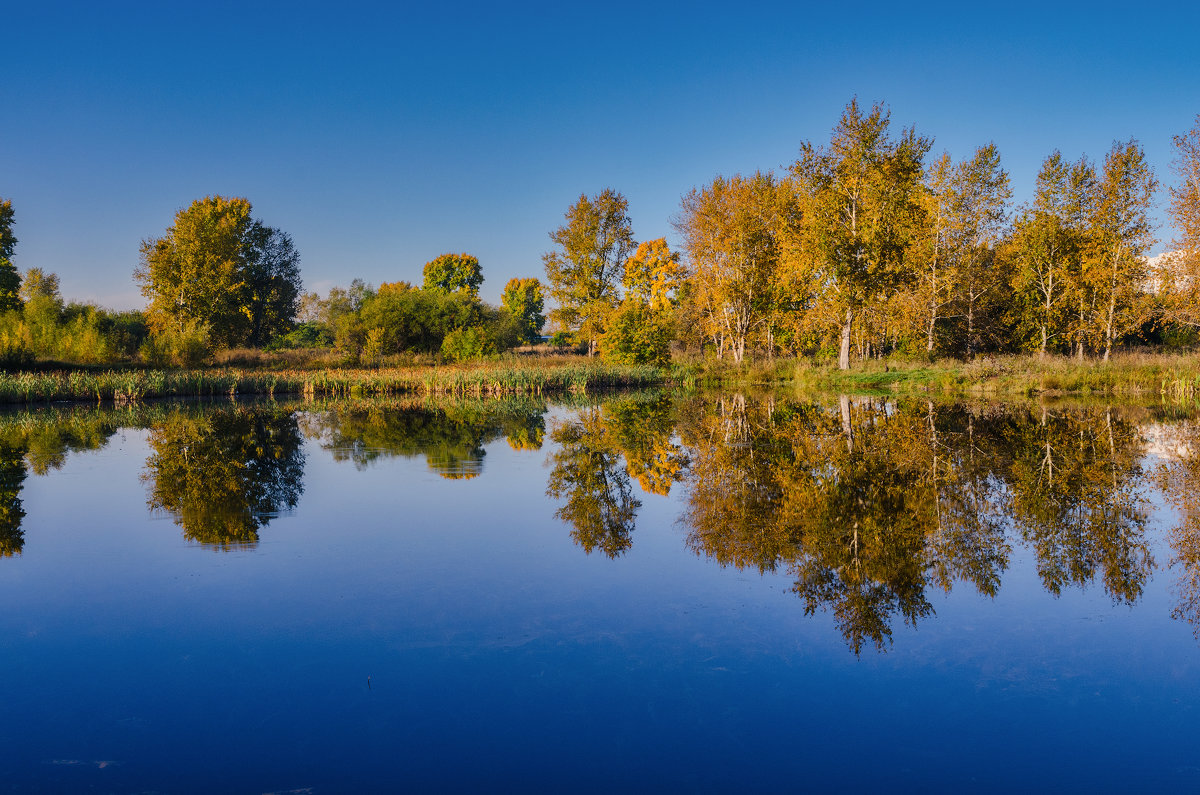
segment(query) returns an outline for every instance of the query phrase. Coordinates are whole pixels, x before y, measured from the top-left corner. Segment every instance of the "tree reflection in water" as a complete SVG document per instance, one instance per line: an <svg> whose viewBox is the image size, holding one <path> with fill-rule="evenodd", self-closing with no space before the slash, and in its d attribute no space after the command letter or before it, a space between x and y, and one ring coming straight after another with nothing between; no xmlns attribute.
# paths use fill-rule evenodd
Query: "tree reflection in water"
<svg viewBox="0 0 1200 795"><path fill-rule="evenodd" d="M482 472L486 452L483 446L504 436L515 450L539 450L543 440L546 405L541 399L513 398L487 401L452 400L434 401L415 400L382 402L368 401L330 406L325 410L306 415L304 433L315 439L339 461L352 461L357 469L364 469L382 458L424 456L431 470L448 479L472 479Z"/></svg>
<svg viewBox="0 0 1200 795"><path fill-rule="evenodd" d="M866 644L882 650L890 644L896 618L912 626L933 613L929 587L948 592L959 582L986 596L997 595L1012 552L1009 529L1035 552L1040 579L1051 594L1098 580L1115 601L1131 603L1139 598L1153 565L1146 537L1147 510L1141 459L1143 447L1138 427L1110 408L1052 410L842 397L836 405L732 394L684 401L672 428L670 404L607 403L586 410L553 432L562 449L553 456L548 494L564 501L557 515L573 525L572 535L587 551L598 549L615 558L630 547L639 501L633 496L629 475L636 475L645 492L661 493L682 477L689 493L684 517L690 548L727 566L789 572L808 613L828 610L850 648L858 654Z"/></svg>
<svg viewBox="0 0 1200 795"><path fill-rule="evenodd" d="M223 549L253 545L258 541L258 530L280 514L295 507L303 490L304 456L301 437L294 412L274 407L234 408L199 414L176 411L150 428L149 441L152 452L147 460L143 481L149 485L149 507L170 514L189 540Z"/></svg>
<svg viewBox="0 0 1200 795"><path fill-rule="evenodd" d="M1163 440L1165 449L1159 451L1162 461L1156 473L1159 485L1169 504L1176 512L1178 523L1169 530L1169 538L1172 554L1170 565L1179 572L1175 587L1176 604L1172 612L1173 617L1190 623L1196 637L1200 640L1200 421L1190 419L1171 426Z"/></svg>
<svg viewBox="0 0 1200 795"><path fill-rule="evenodd" d="M1031 549L1042 585L1052 594L1097 583L1116 603L1138 602L1154 565L1146 535L1150 512L1143 434L1130 411L1111 407L1065 408L850 398L832 402L706 393L688 399L655 394L622 395L592 404L555 428L547 491L580 547L615 558L631 549L642 493L665 496L682 480L686 503L682 518L689 548L726 566L789 574L806 613L829 612L851 650L889 647L897 620L913 626L934 614L930 588L947 592L962 584L987 597L997 595L1015 543ZM503 437L516 450L539 449L545 432L546 403L533 397L499 400L340 402L295 412L274 405L215 407L148 406L118 410L53 410L0 414L0 556L23 550L21 490L28 473L43 474L62 466L69 451L101 448L118 427L148 427L151 450L144 474L150 507L170 514L189 539L223 548L256 543L259 530L277 515L296 506L302 491L304 434L361 469L386 456L422 456L442 477L468 478L482 471L485 445ZM1156 468L1157 484L1181 517L1170 538L1179 583L1175 615L1200 627L1200 460L1200 422L1187 420L1170 425L1175 451Z"/></svg>
<svg viewBox="0 0 1200 795"><path fill-rule="evenodd" d="M24 535L21 524L25 514L20 494L29 471L38 476L62 468L68 453L102 448L122 422L112 411L90 410L71 410L13 411L0 416L0 558L22 553L24 545Z"/></svg>
<svg viewBox="0 0 1200 795"><path fill-rule="evenodd" d="M624 396L582 410L576 420L566 422L552 432L552 438L561 448L551 458L552 465L546 494L563 502L556 512L556 517L572 526L571 536L588 554L597 549L612 559L619 556L631 546L637 511L642 503L632 495L632 479L636 478L644 492L667 496L673 483L680 479L687 461L681 447L672 440L674 428L674 410L670 397L659 395L654 397Z"/></svg>

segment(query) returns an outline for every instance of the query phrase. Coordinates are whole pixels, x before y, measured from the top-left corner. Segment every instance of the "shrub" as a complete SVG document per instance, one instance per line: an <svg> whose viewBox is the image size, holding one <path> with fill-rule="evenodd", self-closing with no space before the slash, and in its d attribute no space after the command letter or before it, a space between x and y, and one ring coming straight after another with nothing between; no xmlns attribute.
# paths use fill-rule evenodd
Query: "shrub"
<svg viewBox="0 0 1200 795"><path fill-rule="evenodd" d="M463 361L480 359L485 356L496 352L495 343L483 329L476 327L454 330L445 336L441 348L441 352L444 357L452 361Z"/></svg>
<svg viewBox="0 0 1200 795"><path fill-rule="evenodd" d="M140 353L144 361L154 367L172 365L182 367L196 367L209 355L211 348L210 334L208 325L190 320L181 330L170 330L151 335L142 346Z"/></svg>

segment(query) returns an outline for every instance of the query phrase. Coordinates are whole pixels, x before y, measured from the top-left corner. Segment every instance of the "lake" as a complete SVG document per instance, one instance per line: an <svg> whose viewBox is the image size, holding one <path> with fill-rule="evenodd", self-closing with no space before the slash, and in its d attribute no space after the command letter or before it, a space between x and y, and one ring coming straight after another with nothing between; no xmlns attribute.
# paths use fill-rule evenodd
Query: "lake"
<svg viewBox="0 0 1200 795"><path fill-rule="evenodd" d="M1095 791L1195 790L1200 770L1200 420L1181 406L953 402L873 397L641 392L592 397L267 403L165 403L110 409L59 406L0 414L1 789L26 792L207 792L748 790Z"/></svg>

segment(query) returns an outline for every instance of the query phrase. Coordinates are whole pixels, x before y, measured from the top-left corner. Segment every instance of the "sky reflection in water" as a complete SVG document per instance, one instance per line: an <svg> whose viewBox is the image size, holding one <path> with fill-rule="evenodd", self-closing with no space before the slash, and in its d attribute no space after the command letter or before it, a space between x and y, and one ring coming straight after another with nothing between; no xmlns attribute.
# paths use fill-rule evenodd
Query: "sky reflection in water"
<svg viewBox="0 0 1200 795"><path fill-rule="evenodd" d="M1200 646L1192 635L1200 610L1200 468L1200 425L1182 413L1161 408L1008 406L706 394L685 398L646 393L551 407L539 400L177 406L29 412L0 416L0 648L4 736L0 774L16 790L329 791L391 787L609 790L617 787L1009 789L1018 786L1115 789L1190 786L1200 769L1196 724Z"/></svg>

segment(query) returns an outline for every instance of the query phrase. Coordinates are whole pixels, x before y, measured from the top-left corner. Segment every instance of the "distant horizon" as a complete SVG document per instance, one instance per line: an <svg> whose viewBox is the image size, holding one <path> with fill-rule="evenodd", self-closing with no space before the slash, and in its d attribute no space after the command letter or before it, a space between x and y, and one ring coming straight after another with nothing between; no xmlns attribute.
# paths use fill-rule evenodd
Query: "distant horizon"
<svg viewBox="0 0 1200 795"><path fill-rule="evenodd" d="M115 10L81 3L49 3L8 12L10 74L0 98L12 124L0 141L0 196L14 202L17 266L58 273L64 298L121 310L145 307L132 275L141 240L162 235L178 210L207 195L244 196L254 204L256 218L291 235L299 251L305 290L324 294L334 285L405 280L420 284L423 264L443 253L466 251L481 259L484 298L495 305L508 278L543 275L541 256L571 202L610 187L626 195L636 238L679 240L671 225L681 195L721 174L786 169L804 141L824 143L848 100L887 103L894 127L914 126L957 159L993 141L1013 182L1013 208L1028 200L1040 162L1054 149L1100 162L1114 140L1139 139L1161 183L1155 255L1169 249L1172 232L1165 224L1166 187L1173 184L1171 137L1188 131L1200 110L1200 72L1189 41L1200 11L1145 3L1133 17L1114 4L1093 5L1086 14L1032 3L995 12L946 4L917 12L882 4L866 5L850 24L835 9L759 4L729 14L722 5L610 6L606 17L582 9L529 5L512 11L462 4L429 9L342 3L335 16L319 5L245 7L224 2L183 9L136 2Z"/></svg>

